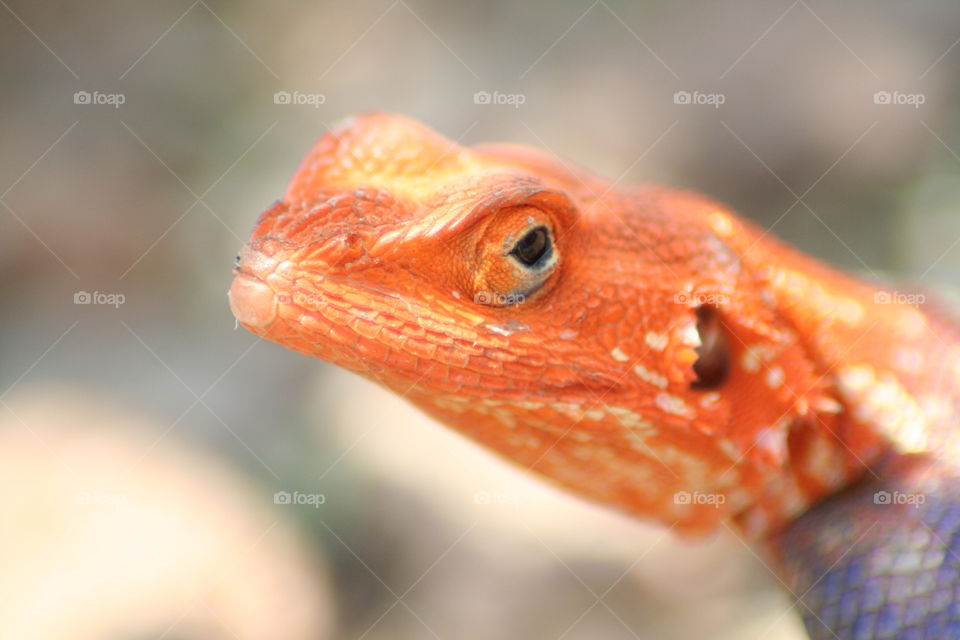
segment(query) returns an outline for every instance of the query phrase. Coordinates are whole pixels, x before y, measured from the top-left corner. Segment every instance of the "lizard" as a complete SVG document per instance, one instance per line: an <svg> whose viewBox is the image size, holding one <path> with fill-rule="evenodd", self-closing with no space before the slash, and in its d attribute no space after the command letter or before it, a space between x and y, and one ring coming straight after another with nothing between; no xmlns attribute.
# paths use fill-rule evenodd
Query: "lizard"
<svg viewBox="0 0 960 640"><path fill-rule="evenodd" d="M697 193L653 185L619 185L535 148L503 143L464 147L404 116L372 111L347 118L320 137L304 159L281 199L263 213L237 259L228 300L239 323L258 336L364 376L401 395L446 426L582 497L694 536L728 528L757 546L777 567L777 578L793 593L811 638L960 638L960 514L960 429L960 330L954 319L919 300L843 273L797 251L721 204Z"/></svg>

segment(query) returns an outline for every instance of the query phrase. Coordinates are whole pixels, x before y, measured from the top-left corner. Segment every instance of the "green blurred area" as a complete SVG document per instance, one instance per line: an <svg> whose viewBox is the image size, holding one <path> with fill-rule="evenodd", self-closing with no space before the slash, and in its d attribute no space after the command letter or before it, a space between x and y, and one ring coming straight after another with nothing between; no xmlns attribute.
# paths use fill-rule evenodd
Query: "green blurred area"
<svg viewBox="0 0 960 640"><path fill-rule="evenodd" d="M0 281L0 390L57 383L96 389L123 405L152 416L188 445L225 459L268 492L317 485L331 498L324 511L298 511L293 520L331 561L342 637L360 636L458 532L424 495L371 477L333 426L345 395L322 391L346 374L236 331L226 300L233 259L260 212L278 198L311 143L331 124L356 110L379 109L409 114L463 144L500 140L535 145L625 183L654 181L699 190L732 206L787 241L844 268L903 279L934 289L960 280L960 6L952 2L655 2L446 2L402 0L378 2L8 3L0 7L0 265L7 276ZM569 563L598 592L630 567L575 554L511 571L523 546L490 556L475 548L454 558L459 569L425 581L414 595L441 637L557 637L571 620L551 620L557 610L588 607L595 599L567 571ZM633 583L616 597L615 615L591 620L568 637L687 637L691 615L658 600L656 585ZM713 621L753 616L750 601L774 587L758 566ZM415 618L388 618L370 637L431 637ZM475 623L476 611L448 600L459 592L482 601L487 626L471 636L453 633ZM121 307L73 304L79 291L123 294ZM522 105L476 104L474 95L483 91L523 95ZM723 95L721 106L676 104L674 95L681 92ZM274 93L322 94L322 104L275 104ZM122 105L75 103L76 92L123 95ZM877 92L922 97L922 104L884 104Z"/></svg>

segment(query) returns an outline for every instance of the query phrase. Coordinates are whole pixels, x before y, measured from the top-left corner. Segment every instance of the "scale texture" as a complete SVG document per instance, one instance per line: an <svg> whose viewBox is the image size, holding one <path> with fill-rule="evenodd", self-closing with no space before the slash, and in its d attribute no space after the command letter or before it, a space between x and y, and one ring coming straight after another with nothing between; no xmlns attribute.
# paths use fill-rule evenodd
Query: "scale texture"
<svg viewBox="0 0 960 640"><path fill-rule="evenodd" d="M952 547L954 491L937 478L952 478L960 453L960 335L954 323L929 310L922 299L856 280L795 251L717 203L696 194L653 185L623 186L595 176L536 149L502 144L464 148L401 116L373 113L351 117L321 137L303 161L283 198L263 213L239 257L229 302L240 323L259 336L356 372L391 389L453 429L579 495L688 533L713 532L726 524L774 553L792 590L809 602L808 625L823 620L838 637L945 637L936 635L898 635L885 613L866 635L857 635L874 603L865 592L885 570L868 559ZM868 503L851 487L861 483L931 492L922 507ZM896 588L886 590L883 601L914 610L918 587ZM902 477L902 457L925 461L925 481ZM921 524L950 538L942 542L918 541ZM940 553L940 567L947 571L953 553ZM930 595L926 611L943 614Z"/></svg>

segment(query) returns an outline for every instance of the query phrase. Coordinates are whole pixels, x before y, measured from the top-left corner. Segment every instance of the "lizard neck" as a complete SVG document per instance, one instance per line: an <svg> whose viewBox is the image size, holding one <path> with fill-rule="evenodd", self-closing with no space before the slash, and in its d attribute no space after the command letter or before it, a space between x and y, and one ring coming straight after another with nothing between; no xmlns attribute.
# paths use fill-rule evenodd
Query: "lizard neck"
<svg viewBox="0 0 960 640"><path fill-rule="evenodd" d="M960 441L955 428L960 412L960 332L936 313L923 294L903 292L858 280L834 270L786 246L749 224L729 219L729 225L715 219L710 223L715 233L731 231L722 235L756 279L756 284L781 316L795 331L831 395L842 405L836 419L836 438L867 466L888 447L899 453L933 453L955 459L960 449Z"/></svg>

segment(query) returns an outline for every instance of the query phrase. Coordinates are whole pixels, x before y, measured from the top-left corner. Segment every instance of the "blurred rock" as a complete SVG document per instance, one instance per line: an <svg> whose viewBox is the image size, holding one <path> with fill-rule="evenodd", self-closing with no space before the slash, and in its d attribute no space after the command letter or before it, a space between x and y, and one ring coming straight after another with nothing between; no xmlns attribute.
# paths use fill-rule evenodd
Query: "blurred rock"
<svg viewBox="0 0 960 640"><path fill-rule="evenodd" d="M397 396L345 371L324 376L310 396L319 426L335 430L342 456L335 464L352 467L378 490L365 492L363 509L371 516L364 529L376 531L371 540L352 538L350 545L371 571L399 591L416 580L416 590L404 601L427 618L427 624L442 638L445 631L471 628L478 638L554 638L568 627L572 637L628 638L646 632L663 639L699 637L734 638L755 636L779 640L798 640L805 637L801 624L779 584L752 552L729 534L696 540L680 540L671 533L569 495L436 423ZM415 637L424 627L401 609L376 626L369 638ZM368 605L372 611L381 611L394 601L389 595L381 605ZM596 604L598 595L604 594L604 604ZM360 624L357 633L369 630Z"/></svg>
<svg viewBox="0 0 960 640"><path fill-rule="evenodd" d="M332 606L324 564L288 522L280 521L269 497L212 455L189 449L149 417L118 409L108 397L94 397L77 388L45 388L11 394L0 411L0 558L0 637L45 640L168 637L180 639L283 640L314 640L331 636Z"/></svg>

